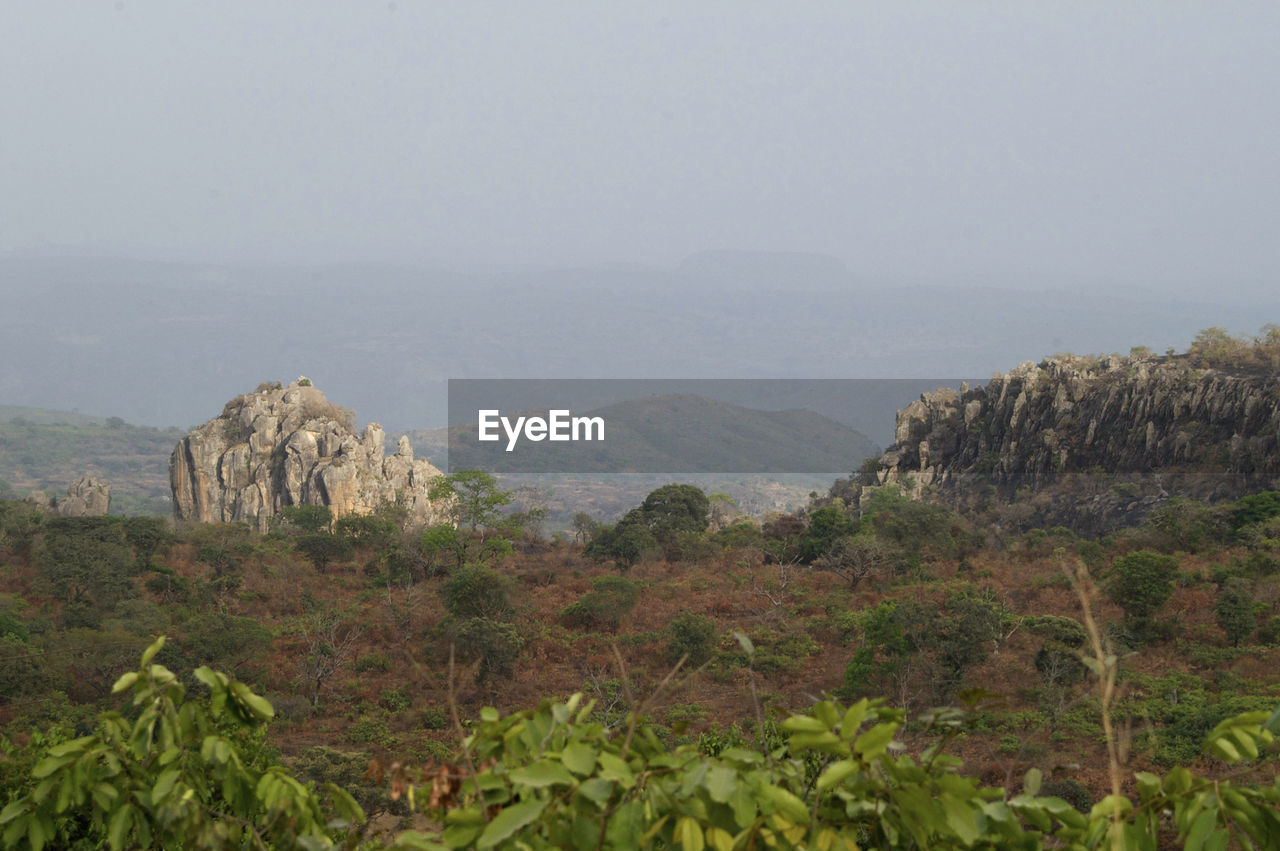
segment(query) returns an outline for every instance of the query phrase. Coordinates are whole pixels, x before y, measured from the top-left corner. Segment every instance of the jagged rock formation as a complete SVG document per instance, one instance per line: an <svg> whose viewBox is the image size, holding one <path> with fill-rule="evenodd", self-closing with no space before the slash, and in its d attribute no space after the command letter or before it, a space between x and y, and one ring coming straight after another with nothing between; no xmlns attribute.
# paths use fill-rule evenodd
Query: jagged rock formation
<svg viewBox="0 0 1280 851"><path fill-rule="evenodd" d="M1085 532L1101 532L1134 519L1175 493L1208 500L1231 498L1251 491L1280 487L1280 373L1263 369L1193 369L1187 358L1124 357L1080 358L1069 356L1025 364L981 387L931 392L898 413L895 442L883 456L874 475L879 483L899 482L915 493L930 486L946 501L972 505L979 500L1027 501L1026 525L1066 525Z"/></svg>
<svg viewBox="0 0 1280 851"><path fill-rule="evenodd" d="M110 506L111 492L110 486L106 482L85 474L71 484L65 497L57 501L54 507L60 516L102 516L107 514Z"/></svg>
<svg viewBox="0 0 1280 851"><path fill-rule="evenodd" d="M107 514L110 506L111 491L109 483L86 474L75 480L69 487L66 496L62 498L50 498L40 491L34 491L27 497L27 501L52 510L61 516L68 517L102 516Z"/></svg>
<svg viewBox="0 0 1280 851"><path fill-rule="evenodd" d="M170 459L170 478L176 518L210 522L248 521L264 532L270 519L286 506L306 504L328 505L335 517L370 513L388 501L406 506L413 522L426 523L443 519L441 509L426 497L430 480L442 473L427 461L415 459L407 437L401 437L394 455L384 455L384 430L371 422L361 435L353 431L353 412L330 403L318 389L304 379L286 386L267 384L228 402L220 416L193 430L178 443Z"/></svg>

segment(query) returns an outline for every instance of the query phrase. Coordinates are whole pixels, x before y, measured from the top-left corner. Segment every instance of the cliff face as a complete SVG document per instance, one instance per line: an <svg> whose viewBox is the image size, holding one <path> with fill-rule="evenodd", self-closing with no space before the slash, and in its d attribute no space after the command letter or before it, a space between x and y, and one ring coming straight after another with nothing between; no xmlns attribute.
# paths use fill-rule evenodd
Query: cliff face
<svg viewBox="0 0 1280 851"><path fill-rule="evenodd" d="M1034 525L1062 524L1086 531L1105 531L1177 493L1204 499L1225 499L1255 490L1280 488L1280 376L1275 371L1192 369L1185 359L1141 357L1078 358L1067 357L1026 364L980 387L930 392L898 413L894 443L885 453L875 474L879 483L898 482L913 490L932 485L946 502L971 503L978 498L1012 501L1047 492Z"/></svg>
<svg viewBox="0 0 1280 851"><path fill-rule="evenodd" d="M353 413L332 404L314 386L294 384L285 387L265 384L228 402L220 416L193 430L178 443L170 459L170 479L176 518L210 522L248 521L264 532L270 519L286 506L306 504L328 505L335 516L370 513L385 502L398 502L407 507L414 523L428 523L444 519L426 495L430 480L442 473L427 461L415 460L407 438L401 436L396 453L384 455L382 427L372 423L359 435L352 428Z"/></svg>

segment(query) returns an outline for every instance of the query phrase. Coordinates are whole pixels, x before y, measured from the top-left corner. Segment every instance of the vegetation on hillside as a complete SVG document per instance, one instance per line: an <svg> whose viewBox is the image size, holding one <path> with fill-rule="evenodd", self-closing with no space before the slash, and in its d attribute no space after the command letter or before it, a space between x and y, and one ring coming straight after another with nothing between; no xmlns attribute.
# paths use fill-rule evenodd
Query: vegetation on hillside
<svg viewBox="0 0 1280 851"><path fill-rule="evenodd" d="M941 507L885 489L863 500L860 512L829 496L802 512L710 529L711 500L690 485L660 486L614 527L583 522L584 544L540 540L499 510L508 497L491 477L469 473L438 483L459 493L457 525L406 531L394 506L372 516L334 519L314 506L288 511L265 536L238 525L174 525L151 518L53 519L27 503L0 501L0 636L7 662L0 686L7 758L0 779L14 842L130 839L158 842L169 828L211 845L228 840L201 821L236 807L236 837L282 846L280 806L317 842L396 841L407 847L498 846L516 834L531 844L605 846L621 835L655 844L876 846L967 847L974 842L1099 845L1109 835L1270 837L1268 768L1252 760L1268 750L1280 644L1280 494L1264 493L1219 506L1176 503L1144 524L1095 542L1055 528L1002 539ZM118 690L149 689L143 702L195 725L175 734L176 764L136 745L137 710L108 716ZM139 671L135 660L159 634L172 636ZM370 783L351 766L381 764L387 784ZM121 775L101 748L141 762ZM1086 610L1072 586L1097 582ZM185 777L203 771L233 793ZM425 810L444 833L413 819ZM358 812L327 781L349 790ZM1246 775L1223 765L1242 757Z"/></svg>
<svg viewBox="0 0 1280 851"><path fill-rule="evenodd" d="M178 429L160 429L130 425L117 417L102 419L35 409L0 407L0 480L8 484L9 495L0 485L0 496L23 496L37 489L49 496L62 496L73 481L87 473L106 480L112 487L111 514L125 515L167 515L172 512L167 459L183 433Z"/></svg>

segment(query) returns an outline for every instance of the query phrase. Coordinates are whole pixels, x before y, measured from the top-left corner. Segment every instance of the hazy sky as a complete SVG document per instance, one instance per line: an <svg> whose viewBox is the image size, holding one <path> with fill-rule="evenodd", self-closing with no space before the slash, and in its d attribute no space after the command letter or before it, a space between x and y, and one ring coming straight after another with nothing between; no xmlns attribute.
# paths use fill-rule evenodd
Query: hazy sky
<svg viewBox="0 0 1280 851"><path fill-rule="evenodd" d="M836 254L858 273L899 276L1090 277L1143 283L1202 281L1252 288L1275 287L1280 259L1280 3L956 2L409 2L36 2L4 0L0 80L0 249L67 243L184 259L304 261L367 260L561 264L620 260L667 264L708 247L795 250Z"/></svg>

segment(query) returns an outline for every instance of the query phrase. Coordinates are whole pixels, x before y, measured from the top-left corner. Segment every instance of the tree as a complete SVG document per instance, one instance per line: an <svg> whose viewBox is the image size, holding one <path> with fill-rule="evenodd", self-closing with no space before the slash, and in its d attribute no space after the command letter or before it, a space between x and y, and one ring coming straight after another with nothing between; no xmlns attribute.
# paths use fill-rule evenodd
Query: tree
<svg viewBox="0 0 1280 851"><path fill-rule="evenodd" d="M379 550L391 543L397 536L399 528L393 520L374 514L365 515L349 514L338 519L334 525L334 535L347 540L355 545L373 550Z"/></svg>
<svg viewBox="0 0 1280 851"><path fill-rule="evenodd" d="M851 588L856 588L860 581L873 572L886 568L892 564L893 551L878 538L870 535L848 535L836 539L828 547L825 553L812 563L815 568L831 572L845 579Z"/></svg>
<svg viewBox="0 0 1280 851"><path fill-rule="evenodd" d="M324 531L304 534L294 541L295 549L310 560L318 573L324 573L331 562L343 559L350 558L353 552L353 547L350 539L336 536Z"/></svg>
<svg viewBox="0 0 1280 851"><path fill-rule="evenodd" d="M705 493L695 486L686 484L671 484L660 487L649 494L640 507L641 518L643 523L660 543L666 543L679 531L705 532L709 523L710 503Z"/></svg>
<svg viewBox="0 0 1280 851"><path fill-rule="evenodd" d="M572 525L575 535L575 541L584 544L590 543L595 537L602 525L586 512L577 512L573 518Z"/></svg>
<svg viewBox="0 0 1280 851"><path fill-rule="evenodd" d="M455 568L460 568L464 565L468 548L467 538L451 525L437 524L428 527L422 534L419 540L419 548L426 560L429 568L433 573L444 572L445 564L451 562Z"/></svg>
<svg viewBox="0 0 1280 851"><path fill-rule="evenodd" d="M613 559L621 569L630 568L646 554L659 548L659 542L639 520L631 515L636 513L635 509L614 526L602 525L598 528L594 537L584 550L585 555L598 560Z"/></svg>
<svg viewBox="0 0 1280 851"><path fill-rule="evenodd" d="M120 600L133 594L132 576L134 559L119 518L95 517L53 518L45 524L44 538L37 557L37 563L43 577L65 602L64 620L68 626L92 626L98 624L102 611L112 608Z"/></svg>
<svg viewBox="0 0 1280 851"><path fill-rule="evenodd" d="M1232 646L1237 646L1254 632L1257 624L1253 609L1253 596L1247 582L1238 577L1229 577L1220 588L1214 609L1215 619L1224 632Z"/></svg>
<svg viewBox="0 0 1280 851"><path fill-rule="evenodd" d="M631 612L638 602L639 592L635 583L625 577L614 575L597 577L592 582L592 590L561 611L560 620L568 626L578 628L616 630L622 618Z"/></svg>
<svg viewBox="0 0 1280 851"><path fill-rule="evenodd" d="M1111 599L1124 610L1127 619L1146 620L1162 607L1172 595L1172 579L1178 568L1178 559L1146 550L1139 550L1114 559L1107 587Z"/></svg>
<svg viewBox="0 0 1280 851"><path fill-rule="evenodd" d="M286 528L291 528L306 533L316 533L329 530L333 522L333 516L329 507L325 505L302 504L283 507L279 513L279 519Z"/></svg>
<svg viewBox="0 0 1280 851"><path fill-rule="evenodd" d="M498 488L496 478L490 473L480 470L465 470L448 476L438 477L431 482L428 493L431 500L448 500L454 522L473 533L503 526L505 518L503 508L512 502L513 492Z"/></svg>
<svg viewBox="0 0 1280 851"><path fill-rule="evenodd" d="M344 623L335 612L315 612L303 619L299 626L303 645L303 656L299 664L301 676L310 689L312 706L318 706L321 689L326 683L352 660L361 630L355 626Z"/></svg>
<svg viewBox="0 0 1280 851"><path fill-rule="evenodd" d="M858 520L847 516L839 506L825 506L814 510L810 517L810 521L801 538L801 558L804 563L809 563L826 553L836 540L857 533L859 526Z"/></svg>

